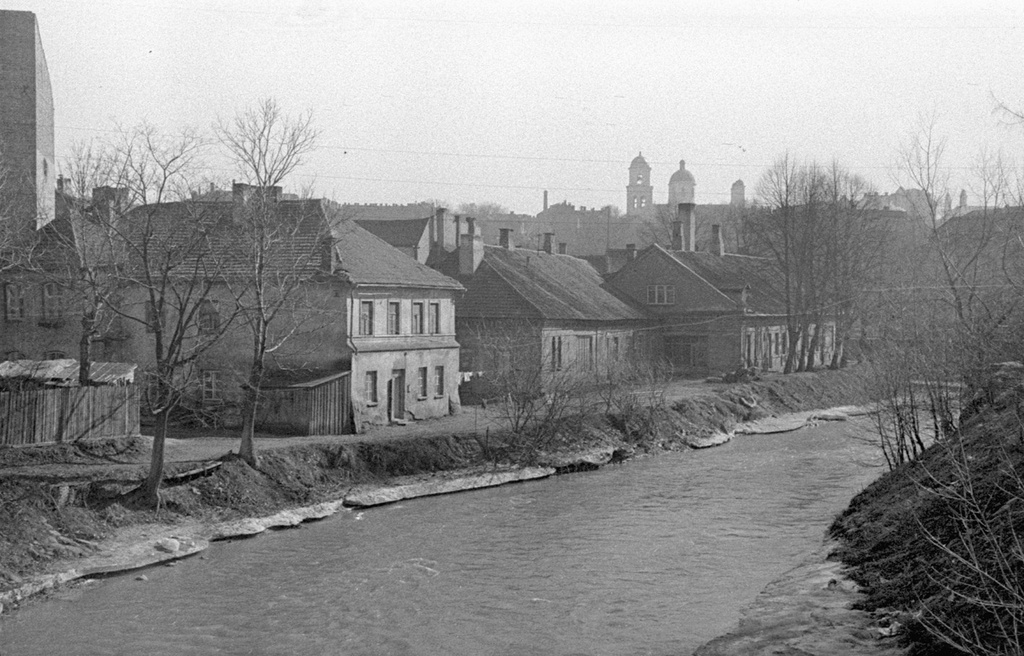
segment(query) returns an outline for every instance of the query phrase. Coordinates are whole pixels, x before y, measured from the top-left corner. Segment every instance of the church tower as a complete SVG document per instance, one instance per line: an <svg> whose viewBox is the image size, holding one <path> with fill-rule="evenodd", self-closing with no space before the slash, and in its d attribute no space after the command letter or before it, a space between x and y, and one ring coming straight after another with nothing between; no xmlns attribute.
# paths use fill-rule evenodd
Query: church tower
<svg viewBox="0 0 1024 656"><path fill-rule="evenodd" d="M669 181L669 196L668 205L670 210L674 210L679 204L690 204L695 203L695 180L693 176L685 167L685 161L681 160L679 170L673 173Z"/></svg>
<svg viewBox="0 0 1024 656"><path fill-rule="evenodd" d="M629 169L629 180L627 186L627 197L626 212L627 216L644 216L652 214L654 210L653 201L653 188L650 182L651 168L641 154L632 160Z"/></svg>
<svg viewBox="0 0 1024 656"><path fill-rule="evenodd" d="M34 229L49 223L54 217L55 188L54 147L54 110L51 85L35 15L31 12L0 10L0 165L6 169L6 185L11 193L6 200L20 229Z"/></svg>

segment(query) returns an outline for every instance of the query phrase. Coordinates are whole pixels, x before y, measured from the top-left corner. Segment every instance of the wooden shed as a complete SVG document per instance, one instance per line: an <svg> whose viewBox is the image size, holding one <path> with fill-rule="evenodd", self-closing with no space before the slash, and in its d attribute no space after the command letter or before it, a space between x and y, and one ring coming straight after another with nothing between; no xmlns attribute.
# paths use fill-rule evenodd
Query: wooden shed
<svg viewBox="0 0 1024 656"><path fill-rule="evenodd" d="M327 435L353 433L350 388L350 371L342 371L307 381L284 384L269 383L263 387L264 398L261 407L258 429L263 431L299 435Z"/></svg>

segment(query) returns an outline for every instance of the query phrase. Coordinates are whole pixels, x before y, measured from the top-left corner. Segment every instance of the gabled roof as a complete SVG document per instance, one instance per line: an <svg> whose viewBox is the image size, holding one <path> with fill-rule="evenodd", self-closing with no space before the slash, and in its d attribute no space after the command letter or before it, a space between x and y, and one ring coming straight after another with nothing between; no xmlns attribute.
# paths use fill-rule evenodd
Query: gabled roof
<svg viewBox="0 0 1024 656"><path fill-rule="evenodd" d="M474 283L490 273L501 279L516 296L532 310L536 317L556 321L631 321L645 318L640 311L616 297L602 286L602 278L590 264L573 256L552 254L530 250L485 246L483 261L474 276L466 282L468 292L459 306L459 311L463 316L482 317L499 317L507 315L508 301Z"/></svg>
<svg viewBox="0 0 1024 656"><path fill-rule="evenodd" d="M681 251L664 251L674 260L707 282L716 289L733 299L745 289L749 289L746 306L748 310L763 314L780 314L786 310L782 294L784 287L779 270L770 260L763 258L727 253L720 256L711 252ZM661 246L656 245L653 247L663 250Z"/></svg>
<svg viewBox="0 0 1024 656"><path fill-rule="evenodd" d="M419 245L431 219L428 217L416 219L382 220L354 219L358 225L391 245L400 248L413 248Z"/></svg>
<svg viewBox="0 0 1024 656"><path fill-rule="evenodd" d="M464 289L459 282L440 273L408 256L358 225L354 220L341 219L333 221L332 232L335 242L334 248L336 255L335 272L348 282L359 285L408 286L422 288L436 288L456 290Z"/></svg>

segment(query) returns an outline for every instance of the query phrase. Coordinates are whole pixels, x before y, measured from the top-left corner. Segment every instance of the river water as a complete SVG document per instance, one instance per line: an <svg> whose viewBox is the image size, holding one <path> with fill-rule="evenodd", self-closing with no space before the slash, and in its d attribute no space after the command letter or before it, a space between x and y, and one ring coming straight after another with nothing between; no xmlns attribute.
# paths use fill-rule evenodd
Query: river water
<svg viewBox="0 0 1024 656"><path fill-rule="evenodd" d="M871 425L859 420L822 425L788 434L740 437L718 448L645 458L591 472L441 497L424 498L364 511L349 511L302 528L214 546L201 558L146 570L148 581L136 581L137 572L97 581L60 595L56 601L30 605L0 620L0 652L3 656L77 654L503 655L575 655L690 654L698 645L729 630L760 590L819 547L827 525L855 493L881 472L881 460L866 440Z"/></svg>

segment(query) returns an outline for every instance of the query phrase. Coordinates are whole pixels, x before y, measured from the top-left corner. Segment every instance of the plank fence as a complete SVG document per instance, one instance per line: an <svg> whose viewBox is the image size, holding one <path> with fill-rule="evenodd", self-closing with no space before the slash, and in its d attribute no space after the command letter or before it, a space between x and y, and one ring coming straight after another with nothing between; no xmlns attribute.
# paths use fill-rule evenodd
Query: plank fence
<svg viewBox="0 0 1024 656"><path fill-rule="evenodd" d="M119 386L67 387L15 392L0 392L0 446L25 446L71 442L83 439L108 438L139 434L139 391L135 384Z"/></svg>

